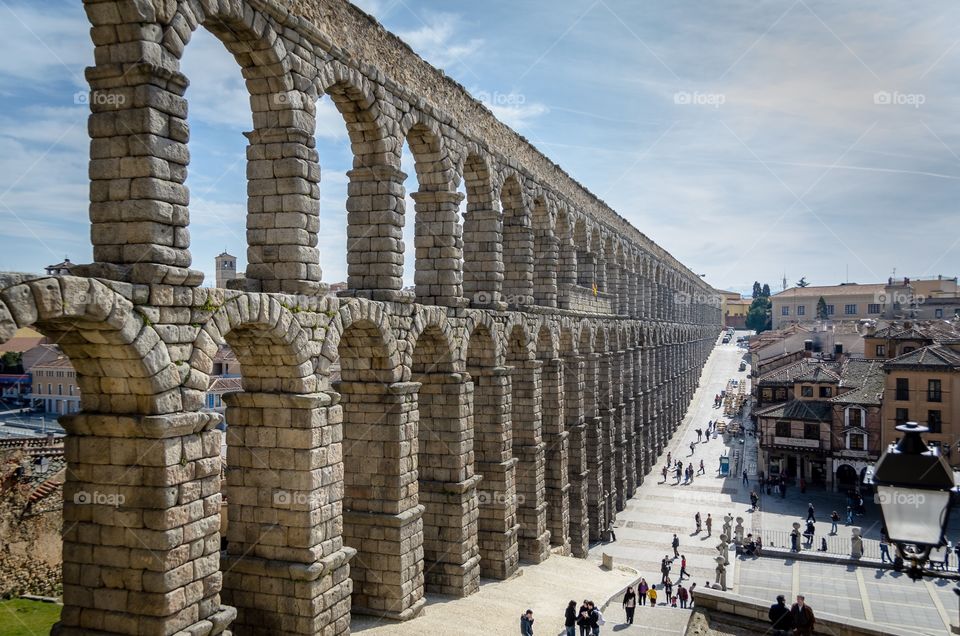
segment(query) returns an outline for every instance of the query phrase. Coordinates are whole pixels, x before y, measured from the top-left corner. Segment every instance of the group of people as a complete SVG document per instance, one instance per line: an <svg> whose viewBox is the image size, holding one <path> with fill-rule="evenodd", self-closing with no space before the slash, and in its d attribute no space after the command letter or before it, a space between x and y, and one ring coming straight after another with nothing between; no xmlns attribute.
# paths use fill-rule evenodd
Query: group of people
<svg viewBox="0 0 960 636"><path fill-rule="evenodd" d="M579 608L574 600L569 601L565 614L565 628L567 636L576 636L579 628L579 636L596 636L600 634L601 627L606 623L605 619L599 607L591 600L584 599ZM521 631L522 636L528 636L525 632Z"/></svg>
<svg viewBox="0 0 960 636"><path fill-rule="evenodd" d="M695 515L694 519L696 528L695 534L699 534L702 530L703 521L699 510ZM712 536L712 524L713 522L711 514L709 512L705 521L706 526L707 530L707 536Z"/></svg>
<svg viewBox="0 0 960 636"><path fill-rule="evenodd" d="M769 620L773 629L773 636L786 636L790 635L803 636L812 635L816 620L814 613L811 607L805 603L804 595L798 595L795 604L787 608L784 595L778 595L776 603L771 606L768 615Z"/></svg>

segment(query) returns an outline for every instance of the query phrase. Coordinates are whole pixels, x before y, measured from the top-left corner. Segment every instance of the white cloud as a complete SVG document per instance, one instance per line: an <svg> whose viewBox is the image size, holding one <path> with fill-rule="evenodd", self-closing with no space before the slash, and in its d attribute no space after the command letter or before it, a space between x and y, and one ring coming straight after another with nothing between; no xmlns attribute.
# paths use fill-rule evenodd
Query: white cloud
<svg viewBox="0 0 960 636"><path fill-rule="evenodd" d="M410 30L399 31L397 35L422 57L436 67L441 68L457 63L462 63L480 49L484 41L479 38L465 38L460 31L460 18L454 14L444 13L428 13L421 17L422 24Z"/></svg>

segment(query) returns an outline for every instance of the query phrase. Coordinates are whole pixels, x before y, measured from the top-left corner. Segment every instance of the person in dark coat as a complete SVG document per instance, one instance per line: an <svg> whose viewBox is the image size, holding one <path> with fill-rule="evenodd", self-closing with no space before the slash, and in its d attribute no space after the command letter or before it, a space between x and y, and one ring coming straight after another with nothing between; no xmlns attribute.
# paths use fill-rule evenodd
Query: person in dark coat
<svg viewBox="0 0 960 636"><path fill-rule="evenodd" d="M577 615L577 606L575 601L571 599L565 611L565 624L566 636L576 636Z"/></svg>
<svg viewBox="0 0 960 636"><path fill-rule="evenodd" d="M520 617L520 632L521 636L533 636L533 622L534 624L533 612L530 608Z"/></svg>
<svg viewBox="0 0 960 636"><path fill-rule="evenodd" d="M626 591L623 598L622 603L626 616L626 624L633 624L634 615L637 604L637 596L632 586L629 586Z"/></svg>
<svg viewBox="0 0 960 636"><path fill-rule="evenodd" d="M578 610L577 625L579 629L579 636L589 636L590 632L590 609L588 600L584 600Z"/></svg>
<svg viewBox="0 0 960 636"><path fill-rule="evenodd" d="M805 599L803 595L797 595L797 601L792 607L790 611L793 627L797 636L812 636L815 624L815 617L812 608L805 604Z"/></svg>
<svg viewBox="0 0 960 636"><path fill-rule="evenodd" d="M792 629L793 624L792 622L791 609L785 605L785 597L782 595L778 595L775 604L771 606L768 613L768 617L772 627L774 636L787 636Z"/></svg>

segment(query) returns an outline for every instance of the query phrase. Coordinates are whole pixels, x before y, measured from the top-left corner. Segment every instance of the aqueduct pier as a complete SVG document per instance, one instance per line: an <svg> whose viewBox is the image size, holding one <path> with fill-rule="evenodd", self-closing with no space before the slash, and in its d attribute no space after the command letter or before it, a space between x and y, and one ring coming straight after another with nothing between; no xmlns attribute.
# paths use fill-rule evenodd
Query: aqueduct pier
<svg viewBox="0 0 960 636"><path fill-rule="evenodd" d="M643 480L681 419L721 325L714 291L363 12L341 0L85 0L97 64L86 71L91 91L90 214L94 261L61 278L0 277L0 342L29 325L57 341L79 373L83 412L63 418L68 469L64 491L63 610L59 634L346 634L352 610L404 620L418 615L427 591L460 596L477 591L480 577L503 578L558 551L582 557ZM187 81L178 62L196 28L208 29L232 52L247 81L254 124L248 147L247 271L231 290L205 288L189 257ZM324 294L318 256L320 158L313 143L317 100L330 98L344 118L354 156L348 191L348 291L335 298ZM228 396L226 550L221 553L221 417L201 409L220 342L229 343L243 366L243 391ZM400 153L405 142L414 154L418 188L413 215L405 215ZM416 292L402 290L404 217L415 223ZM466 212L460 217L460 180L466 188Z"/></svg>

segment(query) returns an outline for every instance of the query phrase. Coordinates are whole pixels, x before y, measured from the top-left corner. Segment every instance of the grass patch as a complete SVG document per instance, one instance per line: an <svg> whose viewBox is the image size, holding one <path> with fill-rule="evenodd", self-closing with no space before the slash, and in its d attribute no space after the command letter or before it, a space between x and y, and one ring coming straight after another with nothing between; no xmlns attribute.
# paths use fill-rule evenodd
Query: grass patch
<svg viewBox="0 0 960 636"><path fill-rule="evenodd" d="M35 636L49 634L52 627L59 619L62 606L58 604L27 600L17 598L0 601L0 636Z"/></svg>

